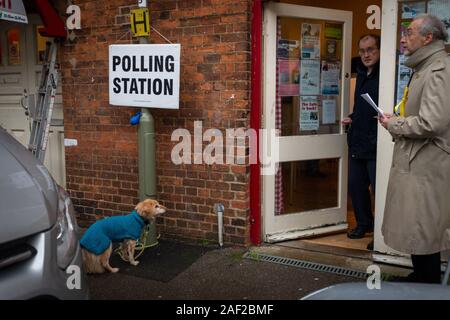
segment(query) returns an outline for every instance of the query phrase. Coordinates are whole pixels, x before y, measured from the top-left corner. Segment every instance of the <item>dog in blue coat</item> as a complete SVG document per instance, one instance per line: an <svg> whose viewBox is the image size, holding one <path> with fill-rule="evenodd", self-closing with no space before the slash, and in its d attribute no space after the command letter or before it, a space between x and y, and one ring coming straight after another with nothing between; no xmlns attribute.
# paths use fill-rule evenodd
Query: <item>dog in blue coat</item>
<svg viewBox="0 0 450 320"><path fill-rule="evenodd" d="M87 273L102 273L106 271L116 273L120 269L111 267L109 263L110 256L112 252L112 242L121 242L122 253L125 259L129 261L131 265L136 266L139 262L134 259L134 253L136 242L140 237L144 226L151 220L155 219L160 214L165 213L167 209L155 200L151 199L146 199L136 205L135 209L129 215L110 217L97 221L87 229L80 241L82 252L84 268Z"/></svg>

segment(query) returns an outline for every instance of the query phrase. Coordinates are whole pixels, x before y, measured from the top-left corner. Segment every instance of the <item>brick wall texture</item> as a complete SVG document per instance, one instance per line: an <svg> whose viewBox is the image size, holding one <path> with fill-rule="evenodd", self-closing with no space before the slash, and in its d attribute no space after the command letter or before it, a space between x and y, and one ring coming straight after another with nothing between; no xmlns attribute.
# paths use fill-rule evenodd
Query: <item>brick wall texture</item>
<svg viewBox="0 0 450 320"><path fill-rule="evenodd" d="M220 129L223 134L227 128L248 128L250 109L250 22L251 0L148 0L152 26L172 42L181 44L180 110L151 109L157 132L157 199L169 208L168 213L157 219L157 228L162 237L188 241L213 243L217 241L217 217L213 211L214 204L219 202L225 204L224 223L224 240L225 244L249 245L249 166L234 164L209 165L203 164L174 165L170 158L172 147L179 141L171 142L171 133L178 128L186 128L193 134L194 121L202 121L203 131L212 128ZM71 0L73 4L80 5L82 30L74 30L74 41L66 40L62 46L61 59L65 129L65 137L78 139L78 146L66 148L66 166L67 188L78 212L80 225L85 227L101 217L130 212L138 201L138 160L137 127L129 124L130 116L140 109L110 106L108 102L108 45L114 44L138 43L130 36L129 14L131 9L136 8L137 0ZM167 42L153 30L149 39L151 44ZM65 11L68 2L62 0L55 2L61 13Z"/></svg>

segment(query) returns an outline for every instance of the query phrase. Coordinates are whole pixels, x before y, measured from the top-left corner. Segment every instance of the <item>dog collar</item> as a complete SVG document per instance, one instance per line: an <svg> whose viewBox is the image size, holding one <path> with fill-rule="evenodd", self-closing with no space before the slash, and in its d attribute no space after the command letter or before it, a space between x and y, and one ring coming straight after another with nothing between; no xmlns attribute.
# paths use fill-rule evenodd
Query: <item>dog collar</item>
<svg viewBox="0 0 450 320"><path fill-rule="evenodd" d="M133 210L132 213L133 214L137 217L136 218L145 225L148 225L150 223L148 219L145 218L138 214L136 210Z"/></svg>

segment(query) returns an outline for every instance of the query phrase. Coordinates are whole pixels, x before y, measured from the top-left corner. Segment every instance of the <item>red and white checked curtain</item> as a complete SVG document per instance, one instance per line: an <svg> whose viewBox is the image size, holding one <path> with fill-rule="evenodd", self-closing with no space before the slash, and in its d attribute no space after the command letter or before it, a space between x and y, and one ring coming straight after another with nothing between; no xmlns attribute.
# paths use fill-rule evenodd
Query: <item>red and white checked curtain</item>
<svg viewBox="0 0 450 320"><path fill-rule="evenodd" d="M281 162L278 167L277 172L275 179L275 215L279 215L283 213L284 209L283 188L283 181L282 177ZM276 63L276 113L275 126L278 132L281 133L282 119L282 104L281 97L279 93L279 80L280 68L277 56ZM279 39L281 39L281 25L278 17L277 19L277 42L276 47L278 48Z"/></svg>

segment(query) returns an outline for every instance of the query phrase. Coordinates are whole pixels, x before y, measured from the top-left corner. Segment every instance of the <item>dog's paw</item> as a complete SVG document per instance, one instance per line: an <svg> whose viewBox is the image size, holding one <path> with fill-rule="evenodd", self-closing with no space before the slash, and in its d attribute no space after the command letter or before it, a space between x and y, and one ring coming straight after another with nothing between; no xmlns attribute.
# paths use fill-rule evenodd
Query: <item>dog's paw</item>
<svg viewBox="0 0 450 320"><path fill-rule="evenodd" d="M139 261L134 261L130 262L133 266L137 266L139 263Z"/></svg>
<svg viewBox="0 0 450 320"><path fill-rule="evenodd" d="M112 273L116 273L119 272L119 268L112 268L111 271Z"/></svg>

